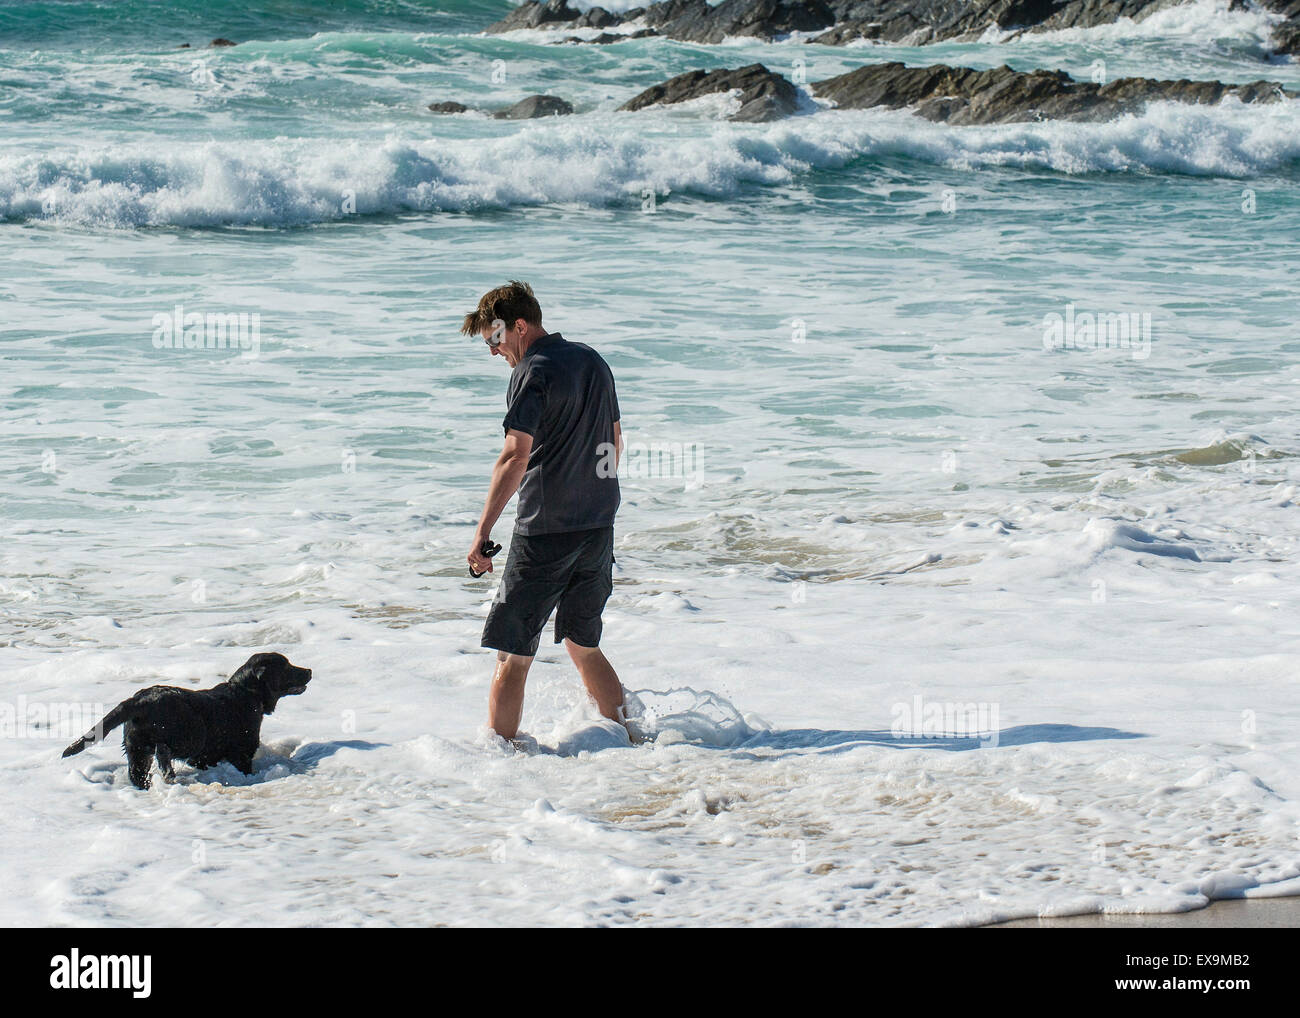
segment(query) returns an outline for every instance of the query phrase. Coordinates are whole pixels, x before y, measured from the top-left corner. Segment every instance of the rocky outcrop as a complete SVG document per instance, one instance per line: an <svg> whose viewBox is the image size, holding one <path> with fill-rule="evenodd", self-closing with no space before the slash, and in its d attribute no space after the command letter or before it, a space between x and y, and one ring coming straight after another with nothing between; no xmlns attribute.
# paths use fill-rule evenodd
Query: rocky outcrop
<svg viewBox="0 0 1300 1018"><path fill-rule="evenodd" d="M498 33L520 29L529 29L559 27L574 28L605 28L632 19L625 15L621 16L613 14L598 6L594 6L584 12L568 5L567 0L546 0L542 2L532 0L517 7L501 20L491 25L485 30L489 33Z"/></svg>
<svg viewBox="0 0 1300 1018"><path fill-rule="evenodd" d="M1261 81L1234 86L1214 81L1163 81L1141 78L1118 79L1103 85L1073 79L1063 71L1018 72L1006 66L980 71L942 65L910 68L899 62L867 66L811 85L812 94L849 109L910 107L927 119L958 125L1001 123L1050 119L1098 121L1141 110L1149 101L1168 100L1190 103L1216 103L1231 94L1244 102L1266 102L1297 95L1274 82Z"/></svg>
<svg viewBox="0 0 1300 1018"><path fill-rule="evenodd" d="M583 14L564 0L530 0L485 30L492 33L521 28L604 28L637 21L674 40L714 44L731 35L770 40L798 31L817 43L839 45L860 39L921 44L948 39L977 37L992 26L1005 31L1037 31L1109 24L1126 17L1138 21L1162 9L1193 0L807 0L725 0L713 7L705 0L665 0L616 15L596 6ZM1300 53L1300 0L1259 0L1263 5L1285 17L1272 36L1272 49L1279 53ZM1229 0L1231 8L1244 8L1246 0Z"/></svg>
<svg viewBox="0 0 1300 1018"><path fill-rule="evenodd" d="M1076 80L1061 70L1021 72L1005 66L985 70L937 65L922 67L894 62L864 66L845 74L810 84L811 94L842 109L907 108L930 120L959 126L1045 120L1101 121L1140 111L1148 102L1162 100L1211 105L1231 95L1244 102L1270 102L1300 94L1286 90L1277 82L1261 81L1231 86L1215 81L1164 81L1141 78L1122 78L1103 84ZM736 69L693 70L651 87L624 104L619 110L633 111L656 105L676 103L738 88L742 105L732 120L769 121L797 112L799 92L788 80L759 63Z"/></svg>
<svg viewBox="0 0 1300 1018"><path fill-rule="evenodd" d="M485 29L491 34L522 28L602 28L638 21L675 40L703 43L717 43L729 36L747 36L769 40L795 31L814 32L829 28L835 21L831 6L822 0L726 0L714 7L705 0L666 0L616 15L597 7L583 14L567 4L566 0L530 0L514 10L505 18Z"/></svg>
<svg viewBox="0 0 1300 1018"><path fill-rule="evenodd" d="M582 12L568 5L566 0L546 0L542 2L530 0L514 9L503 19L487 27L486 31L492 34L521 29L535 29L541 27L579 27L575 24L582 16Z"/></svg>
<svg viewBox="0 0 1300 1018"><path fill-rule="evenodd" d="M576 36L566 38L564 42L574 44L608 44L659 35L655 29L644 28L624 33L615 33L603 32L598 36L587 38Z"/></svg>
<svg viewBox="0 0 1300 1018"><path fill-rule="evenodd" d="M1264 6L1283 15L1285 19L1272 33L1272 48L1276 53L1300 55L1300 0L1264 0Z"/></svg>
<svg viewBox="0 0 1300 1018"><path fill-rule="evenodd" d="M568 101L556 96L537 94L528 97L509 107L493 112L493 117L499 119L533 119L542 117L573 114L573 107Z"/></svg>
<svg viewBox="0 0 1300 1018"><path fill-rule="evenodd" d="M603 28L618 24L620 19L615 15L598 6L594 6L588 9L578 20L578 24L582 27Z"/></svg>
<svg viewBox="0 0 1300 1018"><path fill-rule="evenodd" d="M573 106L566 100L556 96L537 94L528 97L506 108L494 111L490 114L497 119L532 119L553 116L573 114ZM431 112L441 114L457 114L471 111L471 107L457 101L447 100L430 103L427 107Z"/></svg>
<svg viewBox="0 0 1300 1018"><path fill-rule="evenodd" d="M621 106L619 110L632 111L659 104L673 104L724 91L739 90L740 109L728 118L736 121L763 122L778 119L795 112L798 104L798 91L788 79L771 71L760 62L737 69L695 70L679 75L644 91Z"/></svg>
<svg viewBox="0 0 1300 1018"><path fill-rule="evenodd" d="M860 38L917 45L941 40L979 36L992 27L1004 30L1085 27L1112 23L1123 17L1139 19L1163 7L1189 0L976 0L966 3L943 0L832 0L835 13L834 27L810 41L826 44L843 44Z"/></svg>
<svg viewBox="0 0 1300 1018"><path fill-rule="evenodd" d="M716 6L711 6L704 0L692 0L676 3L671 1L646 8L644 17L647 24L675 40L708 44L719 43L731 35L770 40L796 31L813 33L834 24L834 16L830 7L821 0L798 2L791 0L725 0Z"/></svg>

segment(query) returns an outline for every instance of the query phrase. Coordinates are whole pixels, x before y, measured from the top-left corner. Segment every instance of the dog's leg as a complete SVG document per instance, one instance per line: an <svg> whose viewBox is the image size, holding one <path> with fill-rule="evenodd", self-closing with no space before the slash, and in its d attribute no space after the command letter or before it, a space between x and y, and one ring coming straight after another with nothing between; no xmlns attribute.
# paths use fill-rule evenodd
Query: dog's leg
<svg viewBox="0 0 1300 1018"><path fill-rule="evenodd" d="M254 773L253 764L253 752L232 757L230 762L245 775L251 775Z"/></svg>
<svg viewBox="0 0 1300 1018"><path fill-rule="evenodd" d="M170 747L164 744L159 744L156 748L156 753L160 769L167 784L171 784L175 782L174 766L173 759Z"/></svg>
<svg viewBox="0 0 1300 1018"><path fill-rule="evenodd" d="M128 725L124 737L124 747L128 760L130 780L138 789L146 789L150 788L150 772L155 752L155 746L140 734L134 725Z"/></svg>

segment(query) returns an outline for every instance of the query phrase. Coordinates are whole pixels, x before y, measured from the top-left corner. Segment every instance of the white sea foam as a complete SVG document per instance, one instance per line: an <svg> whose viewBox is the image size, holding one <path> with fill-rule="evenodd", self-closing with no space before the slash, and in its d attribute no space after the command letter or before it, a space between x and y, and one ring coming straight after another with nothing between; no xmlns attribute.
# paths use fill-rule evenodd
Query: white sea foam
<svg viewBox="0 0 1300 1018"><path fill-rule="evenodd" d="M558 742L527 755L475 747L453 734L481 709L482 686L458 694L431 682L449 659L415 643L401 650L336 647L309 690L268 719L252 777L223 765L201 772L181 766L177 784L139 793L127 785L119 750L110 744L68 763L39 745L6 755L7 780L63 807L40 810L41 838L31 836L37 813L18 809L0 896L5 922L196 925L225 922L363 924L640 923L962 925L1025 915L1185 910L1216 899L1283 890L1300 875L1294 848L1295 805L1243 767L1266 768L1270 754L1242 751L1237 763L1174 752L1158 716L1176 711L1186 729L1226 661L1170 668L1146 664L1146 687L1126 695L1112 682L1102 692L1050 659L1020 660L1004 679L984 679L984 693L1011 703L1018 673L1053 684L1076 722L1057 725L1065 704L1037 721L1017 710L1003 723L1001 746L899 738L882 726L861 725L861 703L842 703L844 723L760 732L738 741L719 728L699 728L633 748L605 726L574 714L571 680L540 666L529 714L545 725L549 699L573 716ZM76 669L81 687L102 696L154 677L147 669L106 669L112 658L97 652L14 676L31 685ZM737 709L716 693L682 687L656 696L662 704L707 702L734 718ZM826 674L810 683L791 672L803 699L829 705ZM362 695L349 675L382 663L383 674ZM1284 682L1285 662L1255 662L1256 675ZM940 669L915 668L912 680L943 682ZM747 683L739 697L772 699L760 684ZM156 895L158 879L175 879L175 893ZM318 656L324 648L290 648L294 657ZM1166 689L1159 704L1143 704L1153 687ZM255 873L260 894L245 893ZM338 729L351 714L356 731Z"/></svg>
<svg viewBox="0 0 1300 1018"><path fill-rule="evenodd" d="M465 211L558 203L595 205L639 203L644 193L730 197L746 186L787 184L814 170L839 168L855 161L899 156L962 169L1003 166L1046 169L1062 173L1151 172L1245 177L1289 172L1300 158L1300 102L1246 105L1231 99L1214 108L1158 103L1144 113L1101 124L1050 122L955 128L926 122L904 111L829 111L762 128L691 124L685 113L623 115L532 126L496 140L413 140L394 137L385 144L306 140L154 146L140 143L0 158L0 217L115 227L247 224L290 225L345 219L348 215L443 210ZM687 125L680 133L665 133L664 122Z"/></svg>
<svg viewBox="0 0 1300 1018"><path fill-rule="evenodd" d="M282 650L316 677L265 721L254 774L180 766L176 785L131 789L117 736L74 757L38 723L0 737L7 800L0 919L12 925L422 924L962 924L1035 914L1191 910L1216 897L1294 894L1300 889L1300 728L1291 622L1300 606L1300 432L1295 407L1296 106L1156 108L1109 124L1029 124L954 130L899 111L826 112L766 126L723 123L727 99L617 116L631 77L660 80L643 47L529 47L488 105L586 67L575 118L514 126L475 115L430 120L422 104L482 79L508 40L336 37L243 45L211 56L226 92L195 97L177 55L58 56L4 106L17 138L0 162L4 382L0 413L0 587L5 707L108 707L143 685L216 683L256 650ZM614 367L628 442L691 444L703 477L627 475L602 645L625 683L639 746L596 714L548 629L529 678L520 750L482 734L493 658L478 642L495 577L470 580L463 561L500 439L506 366L456 329L483 289L517 275L536 286L550 327L597 347ZM154 348L150 318L179 304L200 311L261 313L261 356ZM1043 346L1044 319L1068 308L1151 315L1150 353ZM332 225L310 230L186 230L194 224ZM1142 46L1176 69L1189 49ZM642 188L659 188L657 215L641 214ZM483 215L390 215L443 208Z"/></svg>
<svg viewBox="0 0 1300 1018"><path fill-rule="evenodd" d="M1084 28L1070 28L1020 34L1014 29L1003 31L992 25L980 41L987 43L1002 43L1014 34L1019 41L1066 42L1070 43L1119 42L1130 40L1158 40L1207 45L1229 40L1266 46L1273 28L1285 18L1280 14L1269 10L1261 4L1234 6L1226 0L1192 0L1159 9L1146 17L1138 19L1124 17L1110 23Z"/></svg>
<svg viewBox="0 0 1300 1018"><path fill-rule="evenodd" d="M6 682L36 701L69 697L107 705L148 683L208 684L235 667L251 649L279 649L316 670L312 686L267 719L254 775L181 766L177 785L132 790L115 739L63 762L59 742L33 737L0 740L17 807L0 894L5 921L108 924L293 923L640 923L961 925L1036 914L1187 910L1215 898L1289 892L1300 873L1294 846L1300 799L1289 656L1264 650L1296 584L1300 523L1272 489L1239 484L1224 466L1185 469L1205 483L1164 488L1178 504L1137 508L1090 492L1066 503L1021 499L993 517L906 526L835 513L795 545L795 502L775 514L713 513L683 534L688 562L722 548L746 566L683 577L699 610L667 617L637 595L662 599L668 562L653 520L630 507L618 556L629 577L607 611L605 646L630 687L628 715L649 742L633 748L617 726L596 719L563 655L544 647L531 674L524 726L534 750L523 755L472 736L482 719L491 656L476 650L477 615L400 605L428 598L441 610L464 600L463 581L423 591L410 566L430 532L423 517L385 528L384 542L348 537L356 522L281 515L276 487L258 499L259 555L280 562L289 548L332 546L339 572L301 571L252 627L230 606L146 616L124 611L125 627L69 615L47 641L21 631ZM990 703L998 708L997 740L890 731L897 705ZM122 581L147 589L160 558L138 563L79 543L87 601L108 605ZM943 554L884 586L841 575L856 557L893 559L926 538ZM815 557L834 567L809 579L805 598L790 601L789 582L751 568L753 554ZM232 554L226 541L188 562L209 576ZM152 887L178 873L178 893L158 897ZM237 595L213 581L212 601ZM245 894L254 871L264 890Z"/></svg>

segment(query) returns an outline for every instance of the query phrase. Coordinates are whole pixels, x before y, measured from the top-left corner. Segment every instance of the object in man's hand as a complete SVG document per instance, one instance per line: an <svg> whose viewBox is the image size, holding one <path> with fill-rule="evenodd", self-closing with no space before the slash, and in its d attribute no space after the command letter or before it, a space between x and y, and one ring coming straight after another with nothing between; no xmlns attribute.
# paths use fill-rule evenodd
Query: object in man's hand
<svg viewBox="0 0 1300 1018"><path fill-rule="evenodd" d="M480 549L480 554L490 559L501 551L502 545L493 543L490 539L485 539ZM475 572L472 566L469 567L470 575L474 578L479 578L485 574L485 572Z"/></svg>

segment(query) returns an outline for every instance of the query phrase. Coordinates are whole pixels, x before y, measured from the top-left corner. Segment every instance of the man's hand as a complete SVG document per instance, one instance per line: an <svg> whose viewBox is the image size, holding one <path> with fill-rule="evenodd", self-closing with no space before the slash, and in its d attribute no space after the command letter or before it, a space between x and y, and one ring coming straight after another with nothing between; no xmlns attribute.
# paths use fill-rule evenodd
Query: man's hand
<svg viewBox="0 0 1300 1018"><path fill-rule="evenodd" d="M474 544L467 556L467 560L472 573L481 574L493 571L491 558L483 553L484 548L493 546L489 534L484 534L480 531L476 531Z"/></svg>

